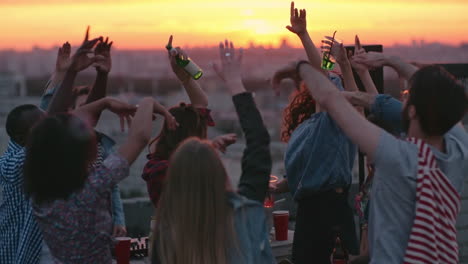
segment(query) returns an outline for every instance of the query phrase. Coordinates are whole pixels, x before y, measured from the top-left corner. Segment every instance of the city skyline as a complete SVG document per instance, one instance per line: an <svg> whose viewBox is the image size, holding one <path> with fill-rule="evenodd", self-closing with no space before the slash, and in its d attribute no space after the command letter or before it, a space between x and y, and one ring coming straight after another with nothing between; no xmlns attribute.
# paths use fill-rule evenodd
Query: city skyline
<svg viewBox="0 0 468 264"><path fill-rule="evenodd" d="M81 43L86 26L91 25L91 36L109 36L114 42L116 47L122 50L135 49L162 49L170 35L174 34L174 44L186 47L202 47L213 46L225 38L231 39L239 46L247 46L252 40L258 45L277 47L283 38L287 38L293 47L300 47L300 41L285 29L289 22L289 0L266 0L252 1L248 0L226 1L205 0L200 2L185 0L161 0L155 1L145 0L133 1L125 0L113 1L67 0L63 1L53 0L0 0L0 23L9 26L3 27L0 49L30 50L34 46L50 48L69 40L74 45ZM321 38L337 30L337 36L346 43L352 43L355 34L359 35L364 43L378 43L388 46L395 44L410 44L414 39L453 45L468 42L468 35L459 33L468 31L468 18L465 14L468 9L468 2L460 0L439 1L433 0L426 1L416 0L409 2L401 0L384 0L379 2L367 0L329 0L327 1L296 1L296 7L307 9L308 25L309 32L318 47Z"/></svg>

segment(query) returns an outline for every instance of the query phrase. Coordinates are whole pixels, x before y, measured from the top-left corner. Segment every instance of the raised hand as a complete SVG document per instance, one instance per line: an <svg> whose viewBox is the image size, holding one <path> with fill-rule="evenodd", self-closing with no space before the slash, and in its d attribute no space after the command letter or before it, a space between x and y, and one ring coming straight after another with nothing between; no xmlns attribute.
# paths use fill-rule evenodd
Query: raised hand
<svg viewBox="0 0 468 264"><path fill-rule="evenodd" d="M291 63L286 66L275 72L275 73L272 79L272 87L275 92L275 93L278 97L280 94L280 84L282 80L287 79L292 79L295 83L297 88L298 87L299 87L301 80L299 76L296 71L296 63Z"/></svg>
<svg viewBox="0 0 468 264"><path fill-rule="evenodd" d="M70 66L70 70L77 72L81 71L87 68L94 63L104 60L104 58L100 55L92 57L88 57L88 55L93 53L92 48L100 41L102 41L102 37L94 38L96 39L89 40L89 28L88 26L86 33L84 41L80 47L72 57Z"/></svg>
<svg viewBox="0 0 468 264"><path fill-rule="evenodd" d="M188 56L180 47L176 47L175 50L177 51L168 51L169 60L170 60L171 67L173 71L179 80L183 83L185 83L191 80L191 76L181 67L176 63L176 57L179 57L183 59L187 59L189 57ZM168 42L167 46L171 46L172 47L173 36L171 35Z"/></svg>
<svg viewBox="0 0 468 264"><path fill-rule="evenodd" d="M324 44L325 45L321 47L323 50L330 51L330 53L336 60L339 64L347 63L348 61L348 55L345 48L343 44L339 42L334 38L329 36L325 36L326 40L322 40L322 44Z"/></svg>
<svg viewBox="0 0 468 264"><path fill-rule="evenodd" d="M153 105L153 113L161 115L165 117L165 121L167 126L169 130L176 130L179 125L176 120L174 116L162 105L158 102L159 101L154 100ZM156 117L154 116L153 116L154 118Z"/></svg>
<svg viewBox="0 0 468 264"><path fill-rule="evenodd" d="M104 41L100 41L97 45L95 49L94 54L96 56L102 56L103 59L93 64L98 72L109 73L111 69L112 65L111 55L110 53L113 42L111 40L110 44L108 36Z"/></svg>
<svg viewBox="0 0 468 264"><path fill-rule="evenodd" d="M56 63L56 70L54 70L58 73L65 73L70 65L71 44L70 46L69 42L67 42L62 45L62 46L58 51Z"/></svg>
<svg viewBox="0 0 468 264"><path fill-rule="evenodd" d="M294 7L294 2L291 2L290 15L290 21L291 25L286 27L288 30L298 35L301 35L307 33L306 13L305 9L298 10L298 9Z"/></svg>
<svg viewBox="0 0 468 264"><path fill-rule="evenodd" d="M228 146L233 144L237 141L237 137L236 134L227 134L225 135L219 136L213 139L212 142L213 147L214 147L223 153L225 153Z"/></svg>
<svg viewBox="0 0 468 264"><path fill-rule="evenodd" d="M347 56L351 58L350 59L351 66L356 70L356 72L361 73L369 70L369 69L365 64L359 63L356 61L354 57L363 54L367 53L366 52L364 48L363 49L358 36L357 34L355 37L355 43L354 56Z"/></svg>
<svg viewBox="0 0 468 264"><path fill-rule="evenodd" d="M236 51L232 42L225 40L225 42L220 42L219 47L221 63L221 67L216 64L213 65L214 70L221 79L227 84L232 83L236 83L241 82L241 65L243 53L242 49L239 50L239 54L236 54Z"/></svg>
<svg viewBox="0 0 468 264"><path fill-rule="evenodd" d="M119 116L120 120L120 125L122 133L125 129L125 121L127 121L127 126L129 127L131 126L132 116L134 116L137 109L137 107L121 101L115 99L107 98L106 99L107 103L106 104L106 108L110 111L114 113Z"/></svg>
<svg viewBox="0 0 468 264"><path fill-rule="evenodd" d="M369 52L367 53L363 53L359 55L354 55L353 60L357 63L363 64L366 66L370 68L376 68L384 66L386 63L386 59L383 53L375 52Z"/></svg>

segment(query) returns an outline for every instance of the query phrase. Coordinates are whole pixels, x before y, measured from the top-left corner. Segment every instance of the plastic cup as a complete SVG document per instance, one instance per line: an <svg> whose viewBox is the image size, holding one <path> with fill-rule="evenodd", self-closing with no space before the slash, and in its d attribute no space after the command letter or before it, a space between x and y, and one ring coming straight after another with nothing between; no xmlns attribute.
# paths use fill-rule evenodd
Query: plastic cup
<svg viewBox="0 0 468 264"><path fill-rule="evenodd" d="M289 211L274 211L273 214L273 219L275 230L275 239L278 241L284 241L288 239L288 229L289 215Z"/></svg>
<svg viewBox="0 0 468 264"><path fill-rule="evenodd" d="M335 60L328 50L322 50L322 59L321 68L325 70L333 70L334 66L336 61Z"/></svg>
<svg viewBox="0 0 468 264"><path fill-rule="evenodd" d="M332 46L331 46L327 44L323 45L325 40L327 42L328 42L332 41L331 40L324 38L322 41L321 51L322 53L322 57L321 68L325 70L333 70L336 63L336 59L330 53ZM341 44L343 42L340 40L335 38L336 30L335 33L333 35L333 39L339 43Z"/></svg>
<svg viewBox="0 0 468 264"><path fill-rule="evenodd" d="M116 242L115 249L115 255L117 263L118 264L129 264L130 262L130 252L131 238L129 237L119 237L115 238Z"/></svg>

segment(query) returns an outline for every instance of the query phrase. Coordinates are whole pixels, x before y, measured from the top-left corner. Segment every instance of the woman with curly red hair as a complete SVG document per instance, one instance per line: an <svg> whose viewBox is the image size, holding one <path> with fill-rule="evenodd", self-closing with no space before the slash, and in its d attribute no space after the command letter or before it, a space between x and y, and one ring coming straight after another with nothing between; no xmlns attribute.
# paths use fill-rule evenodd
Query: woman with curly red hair
<svg viewBox="0 0 468 264"><path fill-rule="evenodd" d="M294 80L297 90L292 94L290 102L284 111L281 139L288 143L285 158L286 179L273 188L279 192L289 190L298 205L292 255L294 263L325 263L329 264L337 236L341 238L347 250L354 255L358 254L358 246L354 226L353 212L348 203L348 191L352 181L352 171L357 150L356 146L351 142L331 118L327 112L321 111L321 107L315 103L313 96L298 75L295 64L286 67L276 73L273 79L274 87L278 94L280 80L288 78ZM296 10L292 2L291 7L291 26L286 27L292 32L299 36L303 44L310 63L316 68L320 68L321 59L319 54L306 30L306 10ZM336 59L343 75L345 88L350 91L357 90L349 60L342 44L328 38L324 43ZM343 90L342 80L339 76L322 70L323 74L327 76L339 89Z"/></svg>

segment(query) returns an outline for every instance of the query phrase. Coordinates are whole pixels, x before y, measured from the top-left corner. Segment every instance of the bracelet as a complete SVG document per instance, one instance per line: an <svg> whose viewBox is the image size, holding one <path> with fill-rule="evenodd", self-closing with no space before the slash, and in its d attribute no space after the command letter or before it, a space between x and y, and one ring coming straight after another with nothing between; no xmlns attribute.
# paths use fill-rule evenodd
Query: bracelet
<svg viewBox="0 0 468 264"><path fill-rule="evenodd" d="M309 62L305 60L302 60L298 62L296 66L296 75L300 77L300 71L299 73L300 67L301 66L303 65L301 64L306 64L310 65L310 63Z"/></svg>

